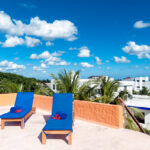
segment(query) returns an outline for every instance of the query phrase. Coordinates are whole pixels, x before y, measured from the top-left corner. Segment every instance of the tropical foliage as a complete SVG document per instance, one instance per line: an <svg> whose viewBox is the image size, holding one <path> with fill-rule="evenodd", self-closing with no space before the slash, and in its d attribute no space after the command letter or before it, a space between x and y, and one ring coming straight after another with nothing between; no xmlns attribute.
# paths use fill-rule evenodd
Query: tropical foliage
<svg viewBox="0 0 150 150"><path fill-rule="evenodd" d="M138 92L133 90L133 94L138 95L146 95L150 96L150 91L145 87L143 87L142 90L141 90Z"/></svg>
<svg viewBox="0 0 150 150"><path fill-rule="evenodd" d="M56 76L53 74L50 75L52 76L55 81L57 88L57 90L61 93L73 93L75 98L75 99L82 100L87 100L92 101L94 100L90 98L96 98L95 95L96 95L95 90L95 89L98 85L98 82L97 81L92 79L86 82L84 82L81 86L79 83L79 79L80 71L73 72L69 72L69 74L65 69L64 71L58 74L58 76Z"/></svg>
<svg viewBox="0 0 150 150"><path fill-rule="evenodd" d="M25 92L32 91L37 94L46 95L52 95L52 91L48 88L46 84L39 80L37 80L34 78L27 78L23 76L18 75L9 73L4 73L0 72L0 93L11 93L22 92L20 91Z"/></svg>
<svg viewBox="0 0 150 150"><path fill-rule="evenodd" d="M105 77L101 79L100 91L101 97L102 95L101 99L103 103L112 103L115 99L114 95L116 91L117 91L119 86L119 82L117 81L111 81L109 77L108 79Z"/></svg>
<svg viewBox="0 0 150 150"><path fill-rule="evenodd" d="M51 74L51 78L52 76L55 80L56 86L57 86L57 90L61 93L76 93L78 91L79 85L78 78L79 80L79 73L80 73L79 71L75 72L75 74L72 73L74 72L67 73L67 72L65 69L64 72L59 73L58 76L58 77L53 74Z"/></svg>

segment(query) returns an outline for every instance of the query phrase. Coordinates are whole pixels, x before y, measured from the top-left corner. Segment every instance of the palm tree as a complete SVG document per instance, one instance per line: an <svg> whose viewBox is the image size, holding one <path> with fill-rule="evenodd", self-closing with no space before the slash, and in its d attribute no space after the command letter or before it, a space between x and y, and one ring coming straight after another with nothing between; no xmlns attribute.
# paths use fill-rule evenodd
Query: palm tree
<svg viewBox="0 0 150 150"><path fill-rule="evenodd" d="M117 81L111 81L110 78L106 79L106 77L103 77L101 80L100 90L101 98L102 102L105 103L110 103L114 100L114 96L116 95L114 95L117 90L119 86L119 82Z"/></svg>
<svg viewBox="0 0 150 150"><path fill-rule="evenodd" d="M98 84L97 80L91 79L89 81L85 82L81 85L79 83L79 79L80 71L74 72L69 72L68 74L66 70L65 70L57 75L59 76L58 77L53 74L50 75L54 78L56 85L57 89L59 92L60 93L72 93L74 94L74 98L80 100L82 100L95 101L95 94L96 96L95 90L98 85ZM94 100L91 99L91 97L94 98Z"/></svg>
<svg viewBox="0 0 150 150"><path fill-rule="evenodd" d="M58 77L53 74L51 74L51 77L53 77L55 81L57 89L60 93L77 93L79 87L79 83L78 79L79 81L79 76L80 72L78 71L74 72L76 73L72 72L67 73L67 72L65 69L64 72L59 73L58 76Z"/></svg>
<svg viewBox="0 0 150 150"><path fill-rule="evenodd" d="M36 94L50 96L54 95L53 94L52 90L45 84L44 83L44 88L42 85L38 85L34 92Z"/></svg>
<svg viewBox="0 0 150 150"><path fill-rule="evenodd" d="M83 83L78 89L77 93L75 93L75 98L79 100L96 101L99 101L99 98L96 97L96 88L98 87L99 83L97 79L91 79L88 81Z"/></svg>

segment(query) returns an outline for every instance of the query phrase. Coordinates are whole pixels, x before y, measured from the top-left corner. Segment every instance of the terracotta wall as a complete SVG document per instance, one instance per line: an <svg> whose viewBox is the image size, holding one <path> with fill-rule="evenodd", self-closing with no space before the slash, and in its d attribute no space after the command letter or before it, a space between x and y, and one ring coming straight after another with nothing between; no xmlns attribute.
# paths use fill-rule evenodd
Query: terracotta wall
<svg viewBox="0 0 150 150"><path fill-rule="evenodd" d="M77 118L92 122L105 125L108 126L116 128L123 128L123 111L122 106L118 105L112 105L108 104L96 103L92 102L84 101L75 100L74 105L75 114L77 117Z"/></svg>
<svg viewBox="0 0 150 150"><path fill-rule="evenodd" d="M0 106L9 106L14 105L16 97L16 93L12 93L10 94L0 94Z"/></svg>
<svg viewBox="0 0 150 150"><path fill-rule="evenodd" d="M92 122L104 125L115 128L123 128L123 111L122 106L116 105L104 104L91 102L75 100L74 102L74 106L75 118ZM52 97L38 95L34 95L34 99L33 106L43 110L51 112L52 106ZM4 106L13 105L15 101L16 94L0 94L0 106Z"/></svg>

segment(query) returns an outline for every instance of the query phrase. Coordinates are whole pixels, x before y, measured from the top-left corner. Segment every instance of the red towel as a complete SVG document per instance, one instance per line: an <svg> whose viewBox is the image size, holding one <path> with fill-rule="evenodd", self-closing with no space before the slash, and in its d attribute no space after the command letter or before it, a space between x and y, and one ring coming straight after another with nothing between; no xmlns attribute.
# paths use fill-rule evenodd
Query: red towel
<svg viewBox="0 0 150 150"><path fill-rule="evenodd" d="M18 113L21 112L21 109L17 110L14 112Z"/></svg>
<svg viewBox="0 0 150 150"><path fill-rule="evenodd" d="M54 119L61 120L61 116L60 118L59 114L55 114L57 115L51 117Z"/></svg>

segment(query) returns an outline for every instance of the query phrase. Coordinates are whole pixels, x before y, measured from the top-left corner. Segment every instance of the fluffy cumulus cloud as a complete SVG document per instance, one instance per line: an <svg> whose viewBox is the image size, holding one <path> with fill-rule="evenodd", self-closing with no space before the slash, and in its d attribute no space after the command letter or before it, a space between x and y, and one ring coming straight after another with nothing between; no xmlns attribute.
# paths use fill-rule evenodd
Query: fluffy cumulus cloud
<svg viewBox="0 0 150 150"><path fill-rule="evenodd" d="M41 68L47 68L46 64L45 63L41 63Z"/></svg>
<svg viewBox="0 0 150 150"><path fill-rule="evenodd" d="M33 47L39 44L40 44L40 40L38 39L26 36L25 39L21 38L22 37L14 36L6 35L6 41L5 42L1 42L2 46L5 47L14 47L18 45L26 45L28 47Z"/></svg>
<svg viewBox="0 0 150 150"><path fill-rule="evenodd" d="M2 61L0 61L0 67L3 67L3 70L7 70L5 71L10 70L19 70L17 69L21 70L27 68L23 65L19 65L13 62L10 62L6 60Z"/></svg>
<svg viewBox="0 0 150 150"><path fill-rule="evenodd" d="M102 61L99 57L96 56L95 58L96 60L97 65L98 64L102 64L101 60Z"/></svg>
<svg viewBox="0 0 150 150"><path fill-rule="evenodd" d="M54 45L52 42L48 41L46 42L46 46L50 46Z"/></svg>
<svg viewBox="0 0 150 150"><path fill-rule="evenodd" d="M48 64L46 65L54 65L63 66L68 65L71 63L64 61L66 60L62 60L59 56L60 56L65 52L62 51L54 52L50 54L48 51L46 51L42 52L42 53L38 55L36 54L32 54L30 55L30 59L42 59L42 63L41 66L44 62ZM39 67L42 68L42 66Z"/></svg>
<svg viewBox="0 0 150 150"><path fill-rule="evenodd" d="M124 52L128 53L130 55L135 55L140 59L145 58L150 59L150 46L146 45L139 45L137 44L133 41L129 41L126 46L122 48Z"/></svg>
<svg viewBox="0 0 150 150"><path fill-rule="evenodd" d="M82 67L89 68L94 67L94 65L90 64L87 62L82 62L80 63Z"/></svg>
<svg viewBox="0 0 150 150"><path fill-rule="evenodd" d="M146 23L140 20L140 21L135 22L134 27L134 28L138 28L138 29L150 27L150 23Z"/></svg>
<svg viewBox="0 0 150 150"><path fill-rule="evenodd" d="M44 20L40 20L40 18L38 17L31 18L29 24L26 24L21 21L22 20L17 20L13 19L7 14L3 11L0 11L0 32L7 33L5 34L20 36L27 35L39 37L45 40L53 40L58 38L67 40L68 41L72 41L76 39L77 38L76 36L78 32L76 27L75 26L71 21L67 20L55 20L54 22L50 23Z"/></svg>
<svg viewBox="0 0 150 150"><path fill-rule="evenodd" d="M123 56L120 58L116 56L114 56L114 58L115 62L120 63L130 63L130 59L129 61L126 57Z"/></svg>
<svg viewBox="0 0 150 150"><path fill-rule="evenodd" d="M29 47L33 47L39 45L41 43L39 39L34 38L27 36L25 38L24 44L28 46Z"/></svg>
<svg viewBox="0 0 150 150"><path fill-rule="evenodd" d="M90 49L89 51L88 47L84 46L78 49L81 51L79 52L78 57L90 57Z"/></svg>
<svg viewBox="0 0 150 150"><path fill-rule="evenodd" d="M6 35L6 39L7 38L5 42L3 43L1 43L3 47L14 47L18 45L23 45L24 44L24 40L23 39L16 36L12 36Z"/></svg>

